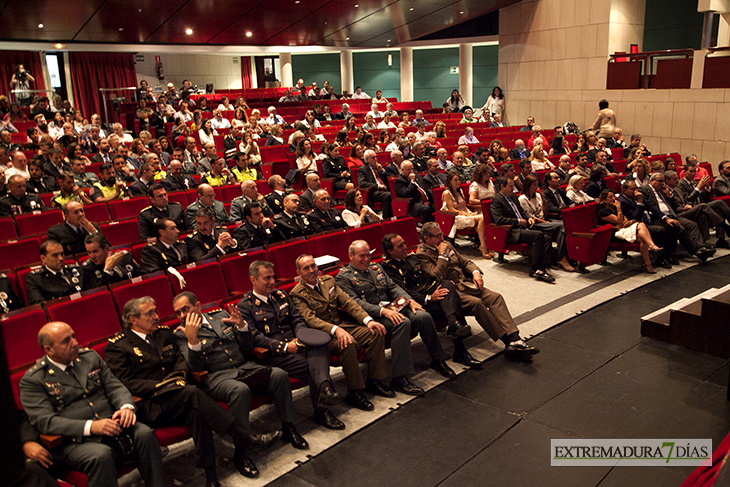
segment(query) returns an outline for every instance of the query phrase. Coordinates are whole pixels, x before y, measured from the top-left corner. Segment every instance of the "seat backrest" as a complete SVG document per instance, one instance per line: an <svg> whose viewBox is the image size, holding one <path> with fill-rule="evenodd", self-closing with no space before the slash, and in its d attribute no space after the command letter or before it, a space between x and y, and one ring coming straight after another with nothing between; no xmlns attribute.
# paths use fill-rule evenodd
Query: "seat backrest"
<svg viewBox="0 0 730 487"><path fill-rule="evenodd" d="M189 205L187 197L184 191L175 191L173 192L167 193L169 202L175 202L180 204L184 209Z"/></svg>
<svg viewBox="0 0 730 487"><path fill-rule="evenodd" d="M61 210L52 210L33 213L29 213L16 216L15 220L19 236L25 236L34 235L47 232L48 228L63 221L63 215Z"/></svg>
<svg viewBox="0 0 730 487"><path fill-rule="evenodd" d="M251 263L257 260L268 260L267 252L262 249L248 251L221 257L219 260L226 285L230 294L247 292L252 289L252 284L249 277L249 267Z"/></svg>
<svg viewBox="0 0 730 487"><path fill-rule="evenodd" d="M358 228L348 229L347 232L348 239L350 243L356 240L364 240L368 242L371 250L371 256L374 258L379 256L383 253L382 248L382 239L384 235L382 226L379 222L374 224L365 225Z"/></svg>
<svg viewBox="0 0 730 487"><path fill-rule="evenodd" d="M48 303L47 308L48 315L51 321L62 321L67 323L74 329L77 341L84 345L104 337L112 335L120 331L121 326L111 294L104 289L97 289L85 293L78 299L64 298Z"/></svg>
<svg viewBox="0 0 730 487"><path fill-rule="evenodd" d="M130 217L137 218L140 211L150 205L148 197L137 197L135 198L111 201L108 204L110 215L113 220L119 220Z"/></svg>
<svg viewBox="0 0 730 487"><path fill-rule="evenodd" d="M127 244L131 242L139 241L138 221L135 219L130 218L130 219L119 221L114 221L100 226L100 231L107 239L112 246Z"/></svg>
<svg viewBox="0 0 730 487"><path fill-rule="evenodd" d="M439 211L442 207L443 202L442 197L442 195L445 189L445 187L440 187L442 188L433 188L432 193L433 193L434 205L436 211Z"/></svg>
<svg viewBox="0 0 730 487"><path fill-rule="evenodd" d="M405 218L400 218L396 220L383 221L382 224L384 234L395 233L403 237L407 246L411 247L419 245L420 240L415 220L412 216Z"/></svg>
<svg viewBox="0 0 730 487"><path fill-rule="evenodd" d="M220 188L222 193L221 201L226 202L231 201L237 197L242 195L241 185L234 184L232 185L225 185Z"/></svg>
<svg viewBox="0 0 730 487"><path fill-rule="evenodd" d="M570 208L565 208L562 212L562 216L565 228L566 234L569 235L573 233L586 233L591 231L594 227L592 213L594 216L597 211L595 205L590 206L586 205L581 205Z"/></svg>
<svg viewBox="0 0 730 487"><path fill-rule="evenodd" d="M2 218L0 221L0 241L4 240L8 240L17 238L17 232L13 218Z"/></svg>
<svg viewBox="0 0 730 487"><path fill-rule="evenodd" d="M343 263L349 261L348 248L350 241L344 230L338 230L322 235L316 235L308 239L310 244L312 254L315 258L326 255L331 255L338 258Z"/></svg>
<svg viewBox="0 0 730 487"><path fill-rule="evenodd" d="M489 225L493 223L491 212L491 199L481 200L482 212L483 216L485 225Z"/></svg>
<svg viewBox="0 0 730 487"><path fill-rule="evenodd" d="M17 267L38 262L40 261L39 250L41 243L40 238L34 237L32 238L26 238L0 243L0 269L13 269Z"/></svg>
<svg viewBox="0 0 730 487"><path fill-rule="evenodd" d="M204 261L196 263L191 263L184 267L179 267L178 270L186 282L185 289L181 288L179 280L175 276L170 276L170 280L174 293L177 294L183 290L192 292L196 295L201 303L205 304L219 300L228 296L228 292L220 265L217 261L211 259L210 261Z"/></svg>
<svg viewBox="0 0 730 487"><path fill-rule="evenodd" d="M37 338L38 332L47 322L46 315L39 304L29 307L14 311L0 316L0 325L3 334L8 364L8 368L12 369L31 362L42 356L43 352L38 344Z"/></svg>
<svg viewBox="0 0 730 487"><path fill-rule="evenodd" d="M295 261L296 257L302 254L313 254L308 240L301 238L299 239L293 239L279 245L267 246L266 249L270 261L276 265L274 269L277 279L281 280L286 279L291 279L297 276Z"/></svg>
<svg viewBox="0 0 730 487"><path fill-rule="evenodd" d="M125 281L111 285L111 292L113 296L119 316L122 316L123 307L130 299L146 296L150 296L155 300L159 316L162 317L173 314L172 302L173 296L171 285L166 275L160 271L143 277Z"/></svg>
<svg viewBox="0 0 730 487"><path fill-rule="evenodd" d="M89 221L98 223L110 221L111 219L107 205L105 202L102 202L84 206L85 215Z"/></svg>

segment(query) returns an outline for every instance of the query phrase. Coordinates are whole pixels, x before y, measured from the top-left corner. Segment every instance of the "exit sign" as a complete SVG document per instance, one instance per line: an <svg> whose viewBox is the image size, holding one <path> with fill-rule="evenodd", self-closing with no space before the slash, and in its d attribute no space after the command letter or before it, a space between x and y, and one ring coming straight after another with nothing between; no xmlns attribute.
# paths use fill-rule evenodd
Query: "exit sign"
<svg viewBox="0 0 730 487"><path fill-rule="evenodd" d="M138 62L144 62L144 55L135 55L135 61Z"/></svg>
<svg viewBox="0 0 730 487"><path fill-rule="evenodd" d="M459 67L457 66L451 66L450 69L450 74L459 74Z"/></svg>

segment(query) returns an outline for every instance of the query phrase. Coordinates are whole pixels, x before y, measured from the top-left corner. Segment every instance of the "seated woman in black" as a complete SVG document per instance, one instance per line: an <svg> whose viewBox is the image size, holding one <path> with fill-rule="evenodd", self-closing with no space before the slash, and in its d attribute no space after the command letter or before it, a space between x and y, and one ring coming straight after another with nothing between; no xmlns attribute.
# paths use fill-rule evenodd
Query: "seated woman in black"
<svg viewBox="0 0 730 487"><path fill-rule="evenodd" d="M340 156L340 149L338 145L325 142L322 147L322 152L327 155L323 162L323 167L324 177L334 179L334 191L344 190L348 191L354 188L352 180L351 174L342 156Z"/></svg>

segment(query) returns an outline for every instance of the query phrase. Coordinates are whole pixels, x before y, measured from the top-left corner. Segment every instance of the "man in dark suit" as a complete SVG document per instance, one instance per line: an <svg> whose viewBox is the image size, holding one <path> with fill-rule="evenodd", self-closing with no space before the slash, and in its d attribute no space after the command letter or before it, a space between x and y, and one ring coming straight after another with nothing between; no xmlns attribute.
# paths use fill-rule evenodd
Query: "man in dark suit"
<svg viewBox="0 0 730 487"><path fill-rule="evenodd" d="M182 205L176 202L169 202L166 188L160 183L153 183L149 186L148 195L151 205L141 210L138 216L139 239L144 240L156 237L154 229L154 222L160 218L167 218L174 221L178 229L182 232L186 232L192 229L192 224Z"/></svg>
<svg viewBox="0 0 730 487"><path fill-rule="evenodd" d="M182 162L176 160L172 160L168 168L168 175L160 182L168 192L179 191L183 191L197 188L198 184L191 176L183 173L183 169Z"/></svg>
<svg viewBox="0 0 730 487"><path fill-rule="evenodd" d="M428 171L423 177L423 182L425 189L429 192L431 201L433 201L433 189L436 188L445 187L446 183L446 173L441 171L438 160L432 157L428 162Z"/></svg>
<svg viewBox="0 0 730 487"><path fill-rule="evenodd" d="M500 190L491 200L491 213L493 222L498 225L509 225L511 229L507 241L514 243L527 243L531 245L531 269L529 273L530 277L534 277L538 280L549 283L554 282L555 278L547 272L546 268L550 261L550 255L552 248L550 237L541 231L529 229L534 222L532 218L524 219L519 209L520 205L514 192L514 180L504 175L497 180Z"/></svg>
<svg viewBox="0 0 730 487"><path fill-rule="evenodd" d="M542 196L546 204L548 214L554 218L562 218L561 216L562 210L570 206L572 202L560 187L562 181L557 171L552 171L545 175L545 189L542 193Z"/></svg>
<svg viewBox="0 0 730 487"><path fill-rule="evenodd" d="M112 163L112 158L113 154L110 152L110 148L109 143L107 138L101 138L98 144L98 152L91 158L91 162L96 163Z"/></svg>
<svg viewBox="0 0 730 487"><path fill-rule="evenodd" d="M272 211L274 215L276 215L284 211L284 199L287 195L285 190L286 186L286 180L280 175L272 175L268 181L268 186L271 188L272 192L264 197L268 206Z"/></svg>
<svg viewBox="0 0 730 487"><path fill-rule="evenodd" d="M82 471L87 474L90 487L108 487L117 485L117 470L113 450L102 441L102 437L113 437L126 433L133 440L135 451L135 463L147 486L164 487L161 450L152 430L136 418L133 396L116 377L97 353L88 349L80 350L73 330L67 323L51 322L39 331L38 340L46 354L38 363L29 369L20 381L20 400L31 423L41 434L65 436L66 440L59 449L52 451L54 461L69 469Z"/></svg>
<svg viewBox="0 0 730 487"><path fill-rule="evenodd" d="M279 229L271 219L264 216L262 209L259 202L245 204L243 208L243 214L244 222L233 230L233 237L238 243L241 249L260 247L284 240L284 237Z"/></svg>
<svg viewBox="0 0 730 487"><path fill-rule="evenodd" d="M275 442L280 437L278 433L260 436L253 436L235 424L235 418L221 407L201 389L192 384L188 384L188 366L173 336L173 331L165 326L160 326L155 300L148 296L130 300L124 305L122 319L125 329L109 339L105 349L106 361L111 370L130 392L141 399L137 405L137 413L141 422L153 428L188 425L197 450L197 466L205 469L207 486L219 485L216 469L216 459L212 431L220 436L231 435L236 448L233 463L242 475L253 478L256 474L256 467L245 452L250 447L265 447Z"/></svg>
<svg viewBox="0 0 730 487"><path fill-rule="evenodd" d="M207 208L201 208L196 213L195 217L197 226L197 230L185 240L190 261L197 262L228 254L239 250L238 243L231 235L225 227L221 227L216 225L214 213Z"/></svg>
<svg viewBox="0 0 730 487"><path fill-rule="evenodd" d="M358 185L361 190L368 191L368 202L382 202L383 212L383 219L390 219L393 215L391 203L392 196L387 185L387 178L385 172L377 161L377 156L375 152L371 150L366 150L363 156L365 164L358 168Z"/></svg>
<svg viewBox="0 0 730 487"><path fill-rule="evenodd" d="M63 172L72 172L70 167L64 160L64 154L62 150L57 148L52 148L49 152L50 159L44 163L44 172L50 176L57 180Z"/></svg>
<svg viewBox="0 0 730 487"><path fill-rule="evenodd" d="M674 210L680 215L693 221L697 222L704 241L709 240L709 228L699 224L698 215L704 215L709 227L715 228L717 237L717 247L727 248L728 244L725 238L726 232L730 229L725 221L730 217L730 208L723 200L711 200L711 187L712 181L709 176L704 176L697 181L694 180L697 170L695 165L687 164L681 180L675 171L665 171L666 185L672 190L675 204Z"/></svg>
<svg viewBox="0 0 730 487"><path fill-rule="evenodd" d="M135 197L148 195L150 186L154 183L154 176L155 172L153 166L148 162L144 162L141 166L138 173L138 180L131 184L128 188L130 196Z"/></svg>
<svg viewBox="0 0 730 487"><path fill-rule="evenodd" d="M347 228L347 224L344 220L339 210L331 209L331 198L326 189L320 189L315 192L314 197L314 209L307 214L310 223L314 228L314 233L318 233L330 230Z"/></svg>
<svg viewBox="0 0 730 487"><path fill-rule="evenodd" d="M302 236L310 235L315 233L314 225L310 221L307 215L299 211L299 207L300 197L295 194L289 194L283 200L284 211L274 216L273 221L279 230L285 240Z"/></svg>
<svg viewBox="0 0 730 487"><path fill-rule="evenodd" d="M314 173L307 173L305 180L307 188L300 196L300 209L305 212L307 212L314 209L314 193L319 190L321 186L319 174Z"/></svg>
<svg viewBox="0 0 730 487"><path fill-rule="evenodd" d="M84 274L84 289L91 289L134 278L141 275L141 270L130 252L125 250L115 252L110 254L108 241L99 231L87 236L85 240L85 248L90 257L81 264Z"/></svg>
<svg viewBox="0 0 730 487"><path fill-rule="evenodd" d="M404 159L403 155L401 151L396 149L391 152L391 162L384 170L387 177L397 177L400 173L400 167Z"/></svg>
<svg viewBox="0 0 730 487"><path fill-rule="evenodd" d="M85 252L84 240L89 235L99 231L98 225L89 221L86 217L82 203L71 201L62 206L65 221L50 227L47 232L47 239L59 242L63 247L65 255L70 256Z"/></svg>
<svg viewBox="0 0 730 487"><path fill-rule="evenodd" d="M726 160L719 163L718 168L719 173L713 183L712 188L713 194L716 196L730 196L730 161Z"/></svg>
<svg viewBox="0 0 730 487"><path fill-rule="evenodd" d="M525 158L529 158L530 152L525 145L523 139L516 139L515 142L515 148L509 150L509 154L510 160L516 160L518 161Z"/></svg>
<svg viewBox="0 0 730 487"><path fill-rule="evenodd" d="M27 275L26 282L28 298L28 305L44 303L46 301L81 292L84 288L84 274L80 266L73 264L65 265L63 248L59 242L48 240L41 244L39 251L42 267L32 271Z"/></svg>
<svg viewBox="0 0 730 487"><path fill-rule="evenodd" d="M564 184L567 183L571 175L569 174L571 164L569 155L565 154L559 158L559 162L558 167L553 171L560 177L560 184Z"/></svg>
<svg viewBox="0 0 730 487"><path fill-rule="evenodd" d="M400 167L401 172L395 181L395 187L398 197L405 198L411 198L410 209L410 214L415 217L420 216L422 223L434 221L434 207L425 188L425 184L421 176L417 174L413 171L413 164L409 161L403 161Z"/></svg>
<svg viewBox="0 0 730 487"><path fill-rule="evenodd" d="M158 218L154 225L156 236L155 241L146 245L142 250L142 260L141 265L145 273L151 273L177 267L189 263L188 259L187 248L184 242L178 240L180 233L174 221L164 217Z"/></svg>
<svg viewBox="0 0 730 487"><path fill-rule="evenodd" d="M55 178L44 173L44 168L42 160L38 156L34 156L28 164L28 170L30 177L25 184L27 193L36 194L53 192L58 190L58 184Z"/></svg>

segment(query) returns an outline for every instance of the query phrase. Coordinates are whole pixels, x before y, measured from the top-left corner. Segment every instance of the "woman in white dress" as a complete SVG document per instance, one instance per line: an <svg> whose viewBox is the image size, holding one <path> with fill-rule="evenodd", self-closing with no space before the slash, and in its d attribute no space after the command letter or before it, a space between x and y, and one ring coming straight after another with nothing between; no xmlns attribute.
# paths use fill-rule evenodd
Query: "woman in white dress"
<svg viewBox="0 0 730 487"><path fill-rule="evenodd" d="M594 201L594 198L586 194L583 190L585 183L585 179L583 176L575 174L570 178L566 192L566 196L575 204L572 206L584 204Z"/></svg>
<svg viewBox="0 0 730 487"><path fill-rule="evenodd" d="M491 259L492 255L487 246L485 241L484 232L485 225L483 215L470 210L460 188L461 182L460 175L455 171L451 171L447 177L446 189L442 194L442 198L443 202L441 210L455 214L455 220L448 236L453 239L455 237L457 230L468 228L475 228L480 241L480 245L479 249L482 255L486 259Z"/></svg>
<svg viewBox="0 0 730 487"><path fill-rule="evenodd" d="M202 126L199 131L199 136L202 147L203 146L208 143L214 143L214 136L217 136L218 134L216 130L212 128L211 119L207 119L202 122Z"/></svg>
<svg viewBox="0 0 730 487"><path fill-rule="evenodd" d="M368 206L363 204L363 199L361 191L355 188L349 190L346 194L344 202L345 208L342 213L343 220L352 228L359 228L363 223L378 222L382 219Z"/></svg>
<svg viewBox="0 0 730 487"><path fill-rule="evenodd" d="M482 200L492 198L496 193L494 185L490 178L490 168L487 164L479 163L472 173L472 182L469 187L469 205L481 205Z"/></svg>

